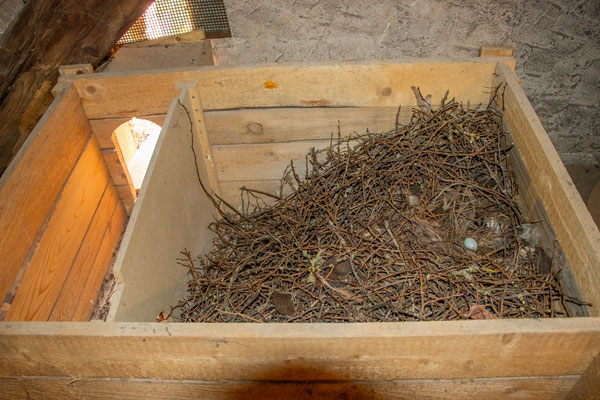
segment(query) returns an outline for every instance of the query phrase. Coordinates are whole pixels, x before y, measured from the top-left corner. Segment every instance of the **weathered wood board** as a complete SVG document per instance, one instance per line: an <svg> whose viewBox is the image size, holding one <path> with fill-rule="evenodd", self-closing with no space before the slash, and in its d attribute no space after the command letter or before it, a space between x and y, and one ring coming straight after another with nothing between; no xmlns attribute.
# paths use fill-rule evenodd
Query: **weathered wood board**
<svg viewBox="0 0 600 400"><path fill-rule="evenodd" d="M170 399L174 400L206 398L221 400L287 399L291 400L310 399L379 399L383 400L434 399L440 400L469 399L477 400L500 399L536 400L540 399L553 400L563 400L579 376L561 376L557 377L459 379L449 380L418 379L412 380L368 381L288 382L257 382L223 381L133 379L84 379L33 377L0 378L0 383L4 391L0 396L7 399L26 398L25 393L30 394L30 398L93 399Z"/></svg>
<svg viewBox="0 0 600 400"><path fill-rule="evenodd" d="M91 139L82 153L59 197L45 229L27 267L24 277L5 317L8 321L48 320L76 259L100 200L109 183L109 177L95 139Z"/></svg>
<svg viewBox="0 0 600 400"><path fill-rule="evenodd" d="M103 377L215 380L323 381L335 376L343 380L451 379L581 375L595 356L593 350L600 347L600 318L572 318L541 321L528 319L467 321L337 324L259 324L105 323L100 321L87 323L3 323L1 327L0 354L0 377L17 376L70 376L78 378L99 378Z"/></svg>
<svg viewBox="0 0 600 400"><path fill-rule="evenodd" d="M35 241L65 182L89 138L89 127L76 91L72 86L59 95L51 105L46 115L40 122L0 180L0 232L9 233L0 235L0 257L2 261L0 277L0 300L4 300L28 253Z"/></svg>
<svg viewBox="0 0 600 400"><path fill-rule="evenodd" d="M74 82L83 101L89 119L127 117L166 113L171 100L179 94L175 83L197 82L202 95L204 111L243 108L272 107L396 107L400 105L407 108L416 105L410 85L419 86L424 92L431 93L434 99L442 99L447 88L458 100L469 101L473 104L489 101L493 73L497 62L507 63L514 68L514 60L506 57L446 61L417 59L378 61L345 62L334 65L323 63L249 66L243 67L204 67L156 71L146 71L142 74L103 73L90 77L82 75L67 78Z"/></svg>
<svg viewBox="0 0 600 400"><path fill-rule="evenodd" d="M183 105L187 103L185 90L181 98L173 100L158 141L143 184L132 213L113 272L119 284L108 319L119 321L153 321L160 311L170 312L170 306L177 303L185 291L187 270L175 262L181 256L180 252L187 248L194 254L200 254L209 246L212 235L205 228L212 219L214 208L204 193L198 180L196 166L201 180L208 185L209 179L200 149L200 140Z"/></svg>

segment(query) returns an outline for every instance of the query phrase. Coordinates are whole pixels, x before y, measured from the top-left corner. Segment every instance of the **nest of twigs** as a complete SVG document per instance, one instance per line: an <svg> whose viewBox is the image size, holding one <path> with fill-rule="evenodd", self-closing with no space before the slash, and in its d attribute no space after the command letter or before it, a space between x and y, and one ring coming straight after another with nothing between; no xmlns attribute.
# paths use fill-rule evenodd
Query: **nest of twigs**
<svg viewBox="0 0 600 400"><path fill-rule="evenodd" d="M312 151L307 157L306 178L302 179L292 163L284 174L279 193L292 192L286 196L265 196L244 188L242 211L223 213L221 218L209 226L215 234L212 250L205 256L194 259L188 252L179 262L190 268L189 294L179 305L182 322L349 322L447 320L471 318L550 317L569 315L556 269L552 267L553 257L538 246L534 224L525 224L514 198L516 187L507 163L507 153L511 146L503 128L501 112L491 106L470 108L452 100L433 111L416 90L420 108L413 110L411 122L386 133L367 134L334 140L327 149Z"/></svg>

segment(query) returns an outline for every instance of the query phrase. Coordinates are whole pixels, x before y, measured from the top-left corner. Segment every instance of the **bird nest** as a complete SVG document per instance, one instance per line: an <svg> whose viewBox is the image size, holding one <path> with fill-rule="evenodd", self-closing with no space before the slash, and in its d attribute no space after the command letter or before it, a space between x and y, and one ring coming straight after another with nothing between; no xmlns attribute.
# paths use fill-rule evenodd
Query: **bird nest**
<svg viewBox="0 0 600 400"><path fill-rule="evenodd" d="M329 147L308 153L306 171L298 171L292 162L285 172L277 195L243 188L241 212L212 194L211 199L220 207L220 218L208 227L215 233L212 249L204 256L195 257L185 250L178 262L189 269L188 295L176 307L179 321L188 322L350 322L405 321L569 316L565 296L557 275L559 270L553 250L546 251L538 244L539 238L535 224L525 220L515 200L517 189L506 157L512 146L503 127L501 112L492 105L472 108L445 97L437 110L415 89L419 107L413 110L411 122L384 133L371 133L332 140Z"/></svg>

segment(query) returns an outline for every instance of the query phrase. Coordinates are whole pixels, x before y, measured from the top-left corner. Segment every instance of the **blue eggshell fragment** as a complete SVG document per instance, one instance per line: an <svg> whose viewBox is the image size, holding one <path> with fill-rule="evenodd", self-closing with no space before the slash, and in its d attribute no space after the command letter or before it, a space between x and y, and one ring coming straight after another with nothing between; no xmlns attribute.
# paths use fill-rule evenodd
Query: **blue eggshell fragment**
<svg viewBox="0 0 600 400"><path fill-rule="evenodd" d="M464 243L465 248L469 249L474 251L478 249L478 244L476 240L472 238L468 237L466 238L465 238L463 243Z"/></svg>

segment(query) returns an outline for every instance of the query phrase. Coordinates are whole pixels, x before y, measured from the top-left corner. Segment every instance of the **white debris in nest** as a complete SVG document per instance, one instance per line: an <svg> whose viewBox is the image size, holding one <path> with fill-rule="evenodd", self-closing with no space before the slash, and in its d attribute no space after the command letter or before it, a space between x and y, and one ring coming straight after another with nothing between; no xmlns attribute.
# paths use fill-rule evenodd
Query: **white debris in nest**
<svg viewBox="0 0 600 400"><path fill-rule="evenodd" d="M502 226L498 220L494 217L493 216L486 219L486 227L490 230L495 234L501 234L502 230Z"/></svg>
<svg viewBox="0 0 600 400"><path fill-rule="evenodd" d="M408 200L410 205L414 206L418 206L420 204L419 197L411 194L411 195L408 196Z"/></svg>
<svg viewBox="0 0 600 400"><path fill-rule="evenodd" d="M474 238L468 237L466 238L465 238L463 243L465 248L469 249L470 250L475 251L478 249L478 245L477 241Z"/></svg>
<svg viewBox="0 0 600 400"><path fill-rule="evenodd" d="M539 242L541 236L538 228L529 223L525 223L518 226L517 228L519 233L519 237L523 240L527 242L533 247L537 246Z"/></svg>

